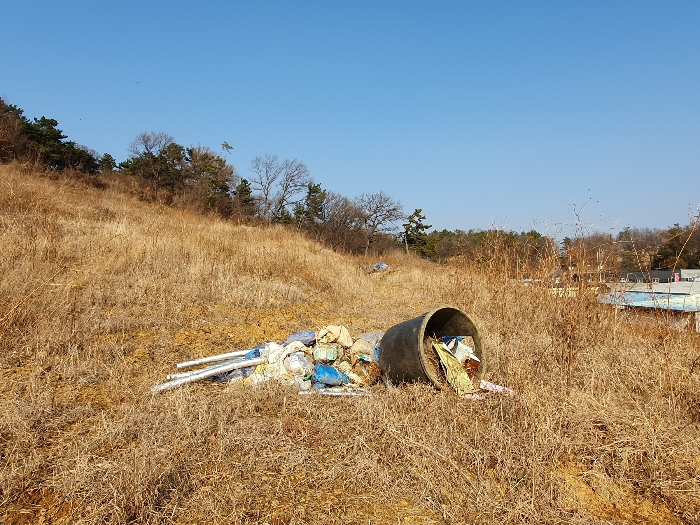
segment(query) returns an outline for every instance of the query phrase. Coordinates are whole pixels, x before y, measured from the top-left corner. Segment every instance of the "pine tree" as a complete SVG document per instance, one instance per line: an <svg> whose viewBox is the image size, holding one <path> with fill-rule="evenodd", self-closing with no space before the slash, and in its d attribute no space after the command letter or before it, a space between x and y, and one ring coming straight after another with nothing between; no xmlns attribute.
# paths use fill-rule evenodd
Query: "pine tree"
<svg viewBox="0 0 700 525"><path fill-rule="evenodd" d="M252 194L252 189L248 180L246 179L242 179L235 189L235 195L233 199L233 203L234 213L242 217L250 217L255 215L256 207L256 201Z"/></svg>
<svg viewBox="0 0 700 525"><path fill-rule="evenodd" d="M104 153L99 162L99 167L101 172L104 173L113 171L117 165L116 160L108 153Z"/></svg>
<svg viewBox="0 0 700 525"><path fill-rule="evenodd" d="M435 242L428 236L427 231L433 225L422 224L426 218L422 213L422 209L416 209L413 213L407 217L408 222L403 224L404 230L403 238L407 254L411 248L418 254L424 257L431 257L435 256Z"/></svg>
<svg viewBox="0 0 700 525"><path fill-rule="evenodd" d="M324 208L327 196L326 190L322 189L319 183L309 183L307 186L307 193L303 201L295 204L294 209L294 222L301 228L307 227L312 227L323 220Z"/></svg>

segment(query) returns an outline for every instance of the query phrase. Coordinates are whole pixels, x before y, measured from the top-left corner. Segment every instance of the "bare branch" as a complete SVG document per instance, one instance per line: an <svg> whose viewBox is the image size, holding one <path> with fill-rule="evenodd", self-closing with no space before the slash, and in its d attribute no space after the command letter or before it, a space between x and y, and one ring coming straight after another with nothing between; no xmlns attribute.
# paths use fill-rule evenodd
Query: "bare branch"
<svg viewBox="0 0 700 525"><path fill-rule="evenodd" d="M364 228L366 232L366 241L365 254L369 252L369 247L375 236L380 233L390 233L396 229L396 222L406 218L401 203L383 192L378 193L363 194L357 199L356 203L362 211L363 215Z"/></svg>
<svg viewBox="0 0 700 525"><path fill-rule="evenodd" d="M284 209L295 203L294 197L305 190L311 181L309 170L305 164L297 159L280 161L277 155L267 154L263 157L255 157L251 162L250 170L254 175L251 179L251 185L254 190L260 192L261 210L262 217L269 222L281 216Z"/></svg>
<svg viewBox="0 0 700 525"><path fill-rule="evenodd" d="M263 218L269 222L272 218L271 212L273 205L272 198L273 186L282 173L283 168L277 155L264 154L264 157L256 156L251 162L250 170L254 175L251 179L251 187L255 190L261 192L261 214Z"/></svg>
<svg viewBox="0 0 700 525"><path fill-rule="evenodd" d="M297 159L291 160L286 159L282 164L282 178L279 183L279 188L274 200L275 203L273 217L280 217L284 208L297 202L294 197L304 191L312 181L308 167Z"/></svg>
<svg viewBox="0 0 700 525"><path fill-rule="evenodd" d="M130 144L127 149L128 152L135 157L138 157L146 153L149 153L157 156L165 147L174 142L174 138L169 134L162 132L150 132L152 133L143 132L136 137Z"/></svg>

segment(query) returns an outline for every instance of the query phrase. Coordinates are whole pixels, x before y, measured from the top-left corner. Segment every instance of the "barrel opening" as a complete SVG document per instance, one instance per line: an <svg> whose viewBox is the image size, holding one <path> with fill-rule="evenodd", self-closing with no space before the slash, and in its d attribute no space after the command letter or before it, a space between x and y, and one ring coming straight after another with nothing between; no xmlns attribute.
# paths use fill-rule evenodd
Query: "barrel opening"
<svg viewBox="0 0 700 525"><path fill-rule="evenodd" d="M431 338L439 339L445 336L461 336L465 338L465 343L472 347L481 364L474 374L477 379L481 376L483 365L481 341L476 327L469 317L457 308L444 306L434 309L421 317L406 321L389 329L382 340L380 362L382 368L392 381L400 382L407 381L427 381L439 388L449 388L437 353L433 347Z"/></svg>

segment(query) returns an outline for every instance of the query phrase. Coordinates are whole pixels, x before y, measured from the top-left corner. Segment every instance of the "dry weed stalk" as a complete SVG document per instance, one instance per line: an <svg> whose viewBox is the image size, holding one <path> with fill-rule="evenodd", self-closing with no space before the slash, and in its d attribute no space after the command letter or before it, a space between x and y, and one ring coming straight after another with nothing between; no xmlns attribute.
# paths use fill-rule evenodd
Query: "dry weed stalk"
<svg viewBox="0 0 700 525"><path fill-rule="evenodd" d="M554 295L547 286L512 286L502 274L484 272L462 261L440 266L399 253L387 258L393 273L368 275L359 269L373 261L340 256L284 229L241 226L133 201L114 188L98 189L73 180L51 180L0 165L0 383L0 514L5 523L358 523L376 522L457 523L697 523L700 519L700 478L698 334L624 324L584 289L572 296ZM420 384L377 390L375 397L342 399L303 397L273 384L253 391L243 385L198 385L152 399L148 389L179 360L286 337L291 331L341 321L354 333L389 326L422 313L437 304L455 304L477 320L485 342L486 378L517 389L516 399L493 397L477 404Z"/></svg>

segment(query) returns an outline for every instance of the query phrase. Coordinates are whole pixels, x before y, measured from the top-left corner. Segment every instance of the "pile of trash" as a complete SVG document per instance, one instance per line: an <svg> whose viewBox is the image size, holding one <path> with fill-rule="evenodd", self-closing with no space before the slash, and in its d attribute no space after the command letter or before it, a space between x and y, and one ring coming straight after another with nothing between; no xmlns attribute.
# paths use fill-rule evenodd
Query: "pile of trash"
<svg viewBox="0 0 700 525"><path fill-rule="evenodd" d="M378 382L383 377L379 362L380 341L384 333L379 330L363 334L353 341L346 327L339 325L329 325L318 331L302 330L291 335L283 343L267 342L250 349L231 352L180 363L176 365L179 370L207 364L206 368L170 374L166 378L167 382L151 388L153 393L175 388L190 382L206 379L222 382L243 381L254 386L273 379L298 388L300 392L317 391L327 395L370 395L366 388Z"/></svg>
<svg viewBox="0 0 700 525"><path fill-rule="evenodd" d="M378 330L362 334L355 340L351 337L346 327L339 325L329 325L318 331L302 330L291 335L281 343L267 342L246 350L240 350L178 363L177 368L181 370L207 365L203 368L166 375L166 382L152 388L153 394L205 379L225 383L233 381L242 381L253 386L273 380L298 388L299 394L310 394L315 393L333 396L370 396L368 388L384 378L380 363L381 342L384 332ZM475 386L474 381L481 361L463 336L444 336L440 338L430 338L430 343L439 360L441 374L447 383L461 396L479 401L483 392L491 392L514 395L511 389L482 380Z"/></svg>
<svg viewBox="0 0 700 525"><path fill-rule="evenodd" d="M393 269L387 264L383 262L377 262L371 265L363 267L364 271L367 273L375 273L388 272Z"/></svg>

